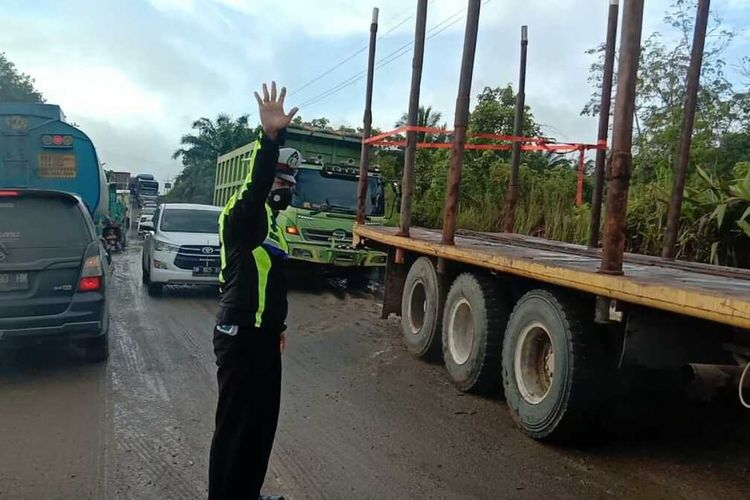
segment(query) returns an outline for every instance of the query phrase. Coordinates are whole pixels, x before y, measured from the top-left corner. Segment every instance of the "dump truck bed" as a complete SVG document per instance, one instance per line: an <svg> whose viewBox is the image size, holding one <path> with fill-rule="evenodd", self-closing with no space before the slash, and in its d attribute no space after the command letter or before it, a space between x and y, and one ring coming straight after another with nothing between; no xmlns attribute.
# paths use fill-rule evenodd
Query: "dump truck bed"
<svg viewBox="0 0 750 500"><path fill-rule="evenodd" d="M458 231L454 246L441 244L441 231L412 227L410 238L396 236L398 228L357 225L354 233L367 240L427 255L431 255L500 272L512 274L627 302L750 329L750 270L676 261L634 254L625 254L624 275L617 276L598 273L601 251L583 246L513 234Z"/></svg>

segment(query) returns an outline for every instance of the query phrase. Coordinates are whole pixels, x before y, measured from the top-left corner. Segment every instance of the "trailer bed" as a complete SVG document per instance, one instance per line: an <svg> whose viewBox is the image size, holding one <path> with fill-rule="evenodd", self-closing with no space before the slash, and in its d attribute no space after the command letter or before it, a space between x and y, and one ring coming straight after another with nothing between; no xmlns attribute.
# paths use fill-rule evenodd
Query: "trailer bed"
<svg viewBox="0 0 750 500"><path fill-rule="evenodd" d="M455 246L441 245L441 231L412 227L410 238L396 236L398 228L357 225L354 231L360 238L422 254L435 256L574 289L627 302L750 329L750 270L668 260L649 256L625 254L624 275L617 276L598 273L602 252L584 246L507 233L486 233L459 231L455 238Z"/></svg>

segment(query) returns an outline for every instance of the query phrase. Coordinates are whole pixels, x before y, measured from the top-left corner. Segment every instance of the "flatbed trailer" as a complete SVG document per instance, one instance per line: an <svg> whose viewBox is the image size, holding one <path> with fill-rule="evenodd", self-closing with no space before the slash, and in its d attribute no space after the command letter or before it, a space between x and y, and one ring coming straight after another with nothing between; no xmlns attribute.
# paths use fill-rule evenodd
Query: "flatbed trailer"
<svg viewBox="0 0 750 500"><path fill-rule="evenodd" d="M488 233L469 231L458 231L454 245L441 244L441 231L412 227L409 237L399 237L397 227L356 226L356 233L362 238L389 248L399 248L410 252L523 278L642 306L721 323L750 330L750 270L732 268L677 261L635 254L625 254L624 275L602 274L598 272L601 259L601 250L578 245L509 233Z"/></svg>
<svg viewBox="0 0 750 500"><path fill-rule="evenodd" d="M388 254L382 316L399 315L403 340L411 353L420 358L440 358L458 390L470 392L503 392L512 416L523 432L536 439L571 440L593 436L618 393L619 382L640 367L653 374L674 371L692 383L733 385L743 406L750 408L742 393L750 367L750 270L672 260L674 231L669 230L678 216L683 188L676 180L664 248L665 258L624 253L628 189L632 166L632 130L644 0L628 0L625 5L607 191L603 242L599 249L599 215L593 216L588 247L515 234L513 230L520 151L578 151L581 167L585 150L597 149L596 184L592 205L601 204L609 115L609 89L602 92L599 141L595 144L549 144L546 139L521 137L527 30L521 27L521 71L513 137L477 134L476 138L494 141L468 141L469 96L481 1L470 0L453 131L438 131L453 136L452 144L417 143L416 133L437 133L416 123L427 1L418 1L412 85L407 126L372 137L370 132L373 61L377 26L375 17L371 30L358 219L354 229L354 243L382 249ZM456 229L464 148L512 151L510 180L505 201L502 234ZM406 147L399 228L367 225L364 210L367 195L368 148L372 146ZM410 227L417 147L451 147L451 156L441 230ZM610 0L606 53L613 59L618 0ZM690 142L680 152L680 166L685 166ZM693 124L686 121L681 135L690 138ZM701 2L698 13L705 18L707 3ZM688 79L698 77L692 61ZM605 69L605 89L613 80ZM579 166L579 202L583 171Z"/></svg>
<svg viewBox="0 0 750 500"><path fill-rule="evenodd" d="M442 360L453 382L461 391L483 393L503 392L513 416L520 428L532 438L568 441L591 437L618 393L615 388L634 369L685 376L685 383L738 384L741 395L745 370L737 365L750 361L750 271L625 253L622 275L599 273L602 250L515 234L458 231L453 244L441 243L441 231L412 227L408 237L398 235L399 228L357 224L354 235L367 245L388 252L382 316L400 315L402 336L409 351L419 358Z"/></svg>

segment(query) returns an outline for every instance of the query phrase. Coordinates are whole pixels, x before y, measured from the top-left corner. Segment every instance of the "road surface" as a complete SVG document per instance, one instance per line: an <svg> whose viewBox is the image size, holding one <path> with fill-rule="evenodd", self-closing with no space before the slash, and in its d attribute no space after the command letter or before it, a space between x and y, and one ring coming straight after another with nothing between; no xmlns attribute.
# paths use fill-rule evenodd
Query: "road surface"
<svg viewBox="0 0 750 500"><path fill-rule="evenodd" d="M291 499L634 498L746 498L750 469L750 419L731 402L700 405L672 397L668 384L650 384L640 399L623 403L637 418L613 423L611 435L597 444L568 450L538 443L519 434L501 400L464 395L453 389L442 367L412 359L401 344L396 320L379 320L379 305L366 291L339 291L315 276L306 277L307 285L290 292L290 340L284 362L282 415L266 485L268 492L284 493ZM216 394L211 338L212 318L217 299L211 291L169 290L164 297L149 298L140 284L139 250L134 246L115 258L111 359L107 364L87 365L74 355L53 350L0 354L0 499L199 499L205 497L207 460Z"/></svg>

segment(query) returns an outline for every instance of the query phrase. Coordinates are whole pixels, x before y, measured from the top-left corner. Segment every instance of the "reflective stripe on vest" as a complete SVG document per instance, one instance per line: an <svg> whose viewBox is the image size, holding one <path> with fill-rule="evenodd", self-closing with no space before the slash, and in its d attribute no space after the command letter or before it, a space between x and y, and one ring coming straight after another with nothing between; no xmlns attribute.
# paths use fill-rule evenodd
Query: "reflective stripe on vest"
<svg viewBox="0 0 750 500"><path fill-rule="evenodd" d="M263 244L279 249L285 254L288 254L289 249L283 233L278 225L271 209L267 204L266 209L268 220L268 233Z"/></svg>
<svg viewBox="0 0 750 500"><path fill-rule="evenodd" d="M266 289L269 275L272 264L270 254L280 252L285 259L288 255L288 246L279 227L276 223L272 210L266 204L266 210L268 218L268 233L262 245L253 250L253 255L256 265L258 276L258 305L255 323L256 328L262 327L262 316L266 307Z"/></svg>

